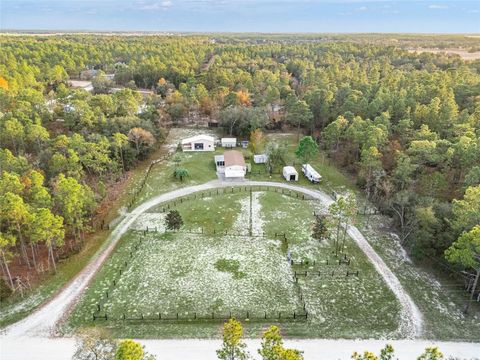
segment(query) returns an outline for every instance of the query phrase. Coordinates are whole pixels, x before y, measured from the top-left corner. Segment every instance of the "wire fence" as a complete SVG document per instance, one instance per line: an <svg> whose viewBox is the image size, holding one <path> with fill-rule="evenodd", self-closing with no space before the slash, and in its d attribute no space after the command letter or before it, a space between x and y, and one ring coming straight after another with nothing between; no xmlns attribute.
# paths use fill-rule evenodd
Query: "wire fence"
<svg viewBox="0 0 480 360"><path fill-rule="evenodd" d="M301 200L313 200L313 198L307 195L297 191L273 186L268 186L248 185L246 186L235 186L218 188L210 190L201 191L191 194L179 197L174 200L163 203L157 209L162 212L167 212L173 208L185 202L220 195L224 195L245 192L251 192L268 191L292 197Z"/></svg>
<svg viewBox="0 0 480 360"><path fill-rule="evenodd" d="M106 312L102 313L96 312L92 313L92 317L93 321L111 321L146 322L154 322L158 321L171 322L179 322L186 321L190 322L201 321L226 321L232 318L240 320L256 321L263 322L267 320L279 322L288 321L304 321L308 319L308 312L304 310L292 311L288 312L284 311L275 312L271 311L264 311L222 312L207 312L169 313L162 313L162 312L143 314L135 311L110 314Z"/></svg>
<svg viewBox="0 0 480 360"><path fill-rule="evenodd" d="M142 192L146 184L151 171L153 167L157 164L170 158L171 154L167 154L151 162L141 181L140 185L137 190L133 193L132 197L129 202L127 207L130 210L137 200L138 197Z"/></svg>
<svg viewBox="0 0 480 360"><path fill-rule="evenodd" d="M286 233L282 232L270 232L272 233L264 232L244 232L224 229L220 230L214 228L212 229L207 229L203 227L192 229L185 228L177 230L169 230L164 227L159 227L153 226L149 227L147 226L144 230L138 229L130 230L133 231L139 232L145 235L152 233L161 233L168 234L166 233L177 234L194 234L198 235L219 236L247 237L278 239L284 242L288 242L287 238Z"/></svg>

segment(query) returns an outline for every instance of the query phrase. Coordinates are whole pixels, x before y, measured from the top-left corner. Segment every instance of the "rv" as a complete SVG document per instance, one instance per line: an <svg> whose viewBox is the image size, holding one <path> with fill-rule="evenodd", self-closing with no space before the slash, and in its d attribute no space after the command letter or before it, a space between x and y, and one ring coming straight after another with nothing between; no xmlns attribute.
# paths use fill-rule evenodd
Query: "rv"
<svg viewBox="0 0 480 360"><path fill-rule="evenodd" d="M307 179L313 183L319 183L321 179L321 175L309 164L303 164L302 166L302 170L303 174L307 177Z"/></svg>

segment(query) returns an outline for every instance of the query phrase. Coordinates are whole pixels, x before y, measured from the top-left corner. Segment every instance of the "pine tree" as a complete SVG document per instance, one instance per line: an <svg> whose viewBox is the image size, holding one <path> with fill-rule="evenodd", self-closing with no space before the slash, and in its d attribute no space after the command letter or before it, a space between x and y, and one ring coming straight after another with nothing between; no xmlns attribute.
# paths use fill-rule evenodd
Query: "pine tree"
<svg viewBox="0 0 480 360"><path fill-rule="evenodd" d="M180 228L183 224L183 220L180 214L177 210L171 210L167 215L165 220L167 229L172 230L179 230Z"/></svg>

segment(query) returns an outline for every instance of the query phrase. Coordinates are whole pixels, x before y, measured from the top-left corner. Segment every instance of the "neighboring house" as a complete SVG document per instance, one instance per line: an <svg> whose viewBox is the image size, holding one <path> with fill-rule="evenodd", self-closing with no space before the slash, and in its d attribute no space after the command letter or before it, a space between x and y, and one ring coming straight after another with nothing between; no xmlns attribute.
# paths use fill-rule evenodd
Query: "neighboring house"
<svg viewBox="0 0 480 360"><path fill-rule="evenodd" d="M70 80L68 83L71 88L76 89L82 89L88 92L92 92L94 89L91 81L77 80Z"/></svg>
<svg viewBox="0 0 480 360"><path fill-rule="evenodd" d="M238 151L232 150L224 152L224 155L216 155L214 158L218 174L219 173L223 173L225 176L225 178L244 178L247 170L246 164L242 153Z"/></svg>
<svg viewBox="0 0 480 360"><path fill-rule="evenodd" d="M266 154L260 154L258 155L254 155L254 163L259 164L263 164L267 163L268 159L268 158Z"/></svg>
<svg viewBox="0 0 480 360"><path fill-rule="evenodd" d="M232 148L236 147L237 143L237 139L235 138L222 138L221 141L221 146L225 148Z"/></svg>
<svg viewBox="0 0 480 360"><path fill-rule="evenodd" d="M96 76L98 72L97 70L93 69L89 69L80 72L80 79L83 80L89 80Z"/></svg>
<svg viewBox="0 0 480 360"><path fill-rule="evenodd" d="M181 140L182 150L185 151L215 151L214 141L214 137L207 135L199 135L188 138Z"/></svg>
<svg viewBox="0 0 480 360"><path fill-rule="evenodd" d="M294 167L292 166L285 166L283 169L283 174L284 178L288 181L298 181L298 173Z"/></svg>

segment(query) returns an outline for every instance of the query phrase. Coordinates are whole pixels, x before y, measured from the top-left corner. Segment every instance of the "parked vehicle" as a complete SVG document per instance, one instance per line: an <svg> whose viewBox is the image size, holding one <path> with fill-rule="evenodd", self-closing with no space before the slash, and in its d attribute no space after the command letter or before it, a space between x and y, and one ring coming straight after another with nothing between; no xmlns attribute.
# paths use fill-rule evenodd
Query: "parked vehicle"
<svg viewBox="0 0 480 360"><path fill-rule="evenodd" d="M302 166L302 170L303 174L307 177L307 179L313 183L319 183L322 177L321 176L310 164L303 164Z"/></svg>

